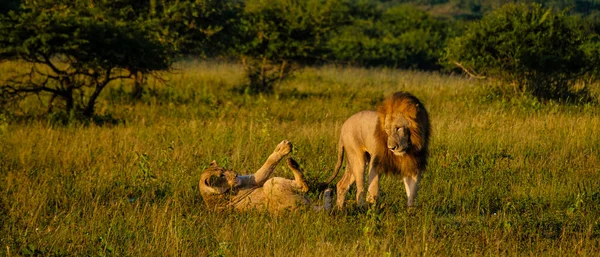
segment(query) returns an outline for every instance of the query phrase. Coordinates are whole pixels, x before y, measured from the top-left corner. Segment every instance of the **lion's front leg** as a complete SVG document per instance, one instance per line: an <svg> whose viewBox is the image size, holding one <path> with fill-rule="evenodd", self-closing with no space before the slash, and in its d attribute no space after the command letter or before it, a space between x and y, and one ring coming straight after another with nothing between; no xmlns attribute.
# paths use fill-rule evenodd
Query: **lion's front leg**
<svg viewBox="0 0 600 257"><path fill-rule="evenodd" d="M292 143L286 140L284 140L278 144L275 149L273 153L269 156L267 160L259 170L254 173L254 185L261 186L267 181L279 162L283 159L283 157L290 153L292 149Z"/></svg>
<svg viewBox="0 0 600 257"><path fill-rule="evenodd" d="M403 178L405 186L407 197L408 198L407 205L408 207L412 207L414 204L415 198L417 197L418 185L420 179L420 175L413 175L411 176L407 176Z"/></svg>

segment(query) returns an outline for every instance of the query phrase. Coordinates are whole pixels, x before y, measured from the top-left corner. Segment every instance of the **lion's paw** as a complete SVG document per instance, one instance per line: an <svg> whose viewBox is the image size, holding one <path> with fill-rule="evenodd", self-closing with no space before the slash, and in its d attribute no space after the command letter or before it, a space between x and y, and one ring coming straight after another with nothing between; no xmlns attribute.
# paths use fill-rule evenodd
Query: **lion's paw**
<svg viewBox="0 0 600 257"><path fill-rule="evenodd" d="M275 149L274 153L279 154L282 156L284 156L288 154L292 151L292 146L291 142L287 140L284 140L278 144Z"/></svg>

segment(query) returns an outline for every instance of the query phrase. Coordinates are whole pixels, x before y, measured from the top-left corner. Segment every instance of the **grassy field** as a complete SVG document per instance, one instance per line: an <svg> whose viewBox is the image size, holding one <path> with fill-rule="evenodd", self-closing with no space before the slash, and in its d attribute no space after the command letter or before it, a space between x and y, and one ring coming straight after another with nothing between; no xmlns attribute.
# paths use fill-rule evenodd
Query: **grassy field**
<svg viewBox="0 0 600 257"><path fill-rule="evenodd" d="M120 124L100 126L75 123L65 126L52 125L52 118L39 118L13 122L16 118L7 114L0 116L0 256L377 256L597 256L600 251L600 108L596 106L565 106L541 103L524 97L504 97L477 81L439 74L392 70L325 67L306 69L279 87L276 94L268 96L241 95L236 89L243 81L242 69L234 64L186 62L180 64L179 72L165 75L168 81L163 85L150 79L146 94L141 101L130 104L127 93L129 86L114 85L103 93L97 107L99 115L110 114L120 120ZM243 173L256 171L281 139L289 139L294 145L293 155L303 167L310 182L322 181L331 174L336 159L336 144L340 126L347 117L360 110L373 108L385 96L397 90L407 90L419 97L428 109L433 125L429 168L422 181L416 208L407 210L403 183L396 177L383 177L380 205L369 210L359 210L350 202L347 211L332 214L302 211L276 216L259 213L214 213L207 210L199 194L197 183L201 172L212 160ZM38 100L33 98L12 111L22 116L39 108ZM274 175L292 178L291 172L281 164ZM316 202L318 195L309 195Z"/></svg>

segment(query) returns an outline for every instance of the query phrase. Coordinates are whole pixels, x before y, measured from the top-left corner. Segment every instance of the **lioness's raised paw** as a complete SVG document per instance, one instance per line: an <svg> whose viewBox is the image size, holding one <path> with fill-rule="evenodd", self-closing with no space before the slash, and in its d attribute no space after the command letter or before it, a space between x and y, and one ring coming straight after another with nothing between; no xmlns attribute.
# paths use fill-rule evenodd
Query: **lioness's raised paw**
<svg viewBox="0 0 600 257"><path fill-rule="evenodd" d="M292 146L291 142L287 140L283 140L277 145L273 153L276 154L280 154L278 155L284 156L288 154L292 151Z"/></svg>

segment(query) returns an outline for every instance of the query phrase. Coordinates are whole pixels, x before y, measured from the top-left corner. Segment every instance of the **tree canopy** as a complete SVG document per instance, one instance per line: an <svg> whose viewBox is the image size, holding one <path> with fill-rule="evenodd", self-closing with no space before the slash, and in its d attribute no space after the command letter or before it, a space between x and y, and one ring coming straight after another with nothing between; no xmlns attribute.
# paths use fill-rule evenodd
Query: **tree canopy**
<svg viewBox="0 0 600 257"><path fill-rule="evenodd" d="M4 58L23 60L29 64L30 69L24 70L8 79L9 84L1 88L4 97L24 97L30 94L47 94L51 96L49 104L51 106L56 98L63 100L66 111L78 110L87 116L93 115L95 102L101 91L113 80L131 77L134 71L148 72L168 69L172 61L173 45L161 43L161 33L147 23L135 22L126 22L107 15L99 7L89 6L89 3L77 1L70 3L58 1L39 1L34 4L25 1L22 11L9 13L0 23L0 30L5 31L0 37L0 55Z"/></svg>
<svg viewBox="0 0 600 257"><path fill-rule="evenodd" d="M78 1L58 0L43 0L41 1L23 1L20 9L0 16L0 30L5 31L0 36L0 60L17 60L27 63L28 67L4 79L4 83L0 84L0 93L4 101L24 98L31 95L46 97L49 109L58 104L67 112L76 111L90 118L94 113L96 100L104 88L113 80L135 78L158 71L169 70L174 60L185 51L199 53L206 49L201 45L210 43L210 37L220 30L225 23L215 24L222 21L216 18L213 24L205 21L220 14L215 8L219 1L195 1L191 2L163 1L161 5L156 5L156 0L144 5L136 1L122 0L113 2L85 0ZM211 48L216 48L219 44L214 44Z"/></svg>
<svg viewBox="0 0 600 257"><path fill-rule="evenodd" d="M328 38L331 32L341 25L349 22L348 9L352 1L344 0L312 0L302 1L280 0L249 0L245 2L237 28L238 39L233 47L235 54L241 58L245 66L250 90L256 92L269 92L273 90L273 83L284 78L294 69L294 65L319 62L325 59L327 52L326 46Z"/></svg>
<svg viewBox="0 0 600 257"><path fill-rule="evenodd" d="M572 87L578 76L581 76L595 67L595 63L591 60L584 49L590 41L592 35L582 28L583 24L561 12L555 11L551 8L544 8L538 4L508 4L487 15L480 21L471 24L463 35L449 43L446 59L459 66L469 73L495 77L515 86L516 90L529 93L540 99L568 99L579 98Z"/></svg>
<svg viewBox="0 0 600 257"><path fill-rule="evenodd" d="M143 95L146 76L170 70L171 65L182 56L229 58L238 60L244 65L247 81L243 91L254 93L272 93L276 85L302 66L329 62L355 65L380 66L425 70L440 70L448 61L459 64L465 71L498 78L522 91L543 99L561 99L578 97L572 89L580 75L598 74L599 56L597 7L588 1L546 1L542 4L506 4L507 0L438 0L432 1L408 0L160 0L137 1L133 0L100 1L96 0L9 0L0 11L0 61L13 60L26 64L26 69L0 77L0 104L36 95L47 104L50 111L54 107L89 117L94 115L96 100L103 90L116 80L130 79L134 81L131 93L132 99L138 99Z"/></svg>

